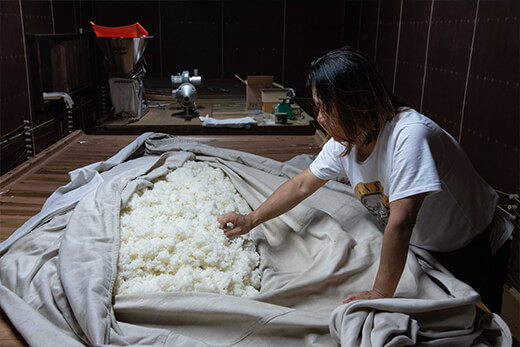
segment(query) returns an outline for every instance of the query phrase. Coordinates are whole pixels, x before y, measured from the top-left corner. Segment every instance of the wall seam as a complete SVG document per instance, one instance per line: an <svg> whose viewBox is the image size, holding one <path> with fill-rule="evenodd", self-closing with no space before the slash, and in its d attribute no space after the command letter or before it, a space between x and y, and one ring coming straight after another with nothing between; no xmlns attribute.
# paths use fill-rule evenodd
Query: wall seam
<svg viewBox="0 0 520 347"><path fill-rule="evenodd" d="M286 13L287 9L286 4L287 6L287 0L284 0L284 11L283 26L282 47L282 76L281 81L282 85L285 85L285 60L286 40L286 20L287 16Z"/></svg>
<svg viewBox="0 0 520 347"><path fill-rule="evenodd" d="M471 68L471 64L472 60L474 43L476 34L477 22L478 17L480 0L477 0L477 4L475 14L473 30L472 39L470 48L470 52L467 72L463 97L463 102L462 106L460 122L459 131L458 142L461 143L464 118L465 113L465 109L469 79Z"/></svg>
<svg viewBox="0 0 520 347"><path fill-rule="evenodd" d="M430 12L429 22L428 29L426 45L425 57L424 66L423 77L421 95L419 110L421 113L423 108L424 94L426 81L427 69L428 60L429 48L431 29L433 15L434 5L435 0L432 0Z"/></svg>
<svg viewBox="0 0 520 347"><path fill-rule="evenodd" d="M376 61L378 44L379 31L380 15L381 4L381 0L378 0L378 9L377 13L376 32L375 40L374 55L374 61Z"/></svg>
<svg viewBox="0 0 520 347"><path fill-rule="evenodd" d="M342 12L341 29L340 42L340 46L344 46L345 44L345 34L344 36L345 31L345 27L346 11L346 0L343 0L342 3Z"/></svg>
<svg viewBox="0 0 520 347"><path fill-rule="evenodd" d="M83 33L82 20L82 0L79 0L79 32L82 33ZM91 8L91 10L94 6L92 2ZM95 18L94 20L96 20Z"/></svg>
<svg viewBox="0 0 520 347"><path fill-rule="evenodd" d="M27 96L29 100L29 127L32 128L34 124L33 115L32 103L31 90L31 85L29 81L29 64L27 60L27 48L25 42L25 31L23 17L22 0L18 0L18 4L20 8L20 20L22 28L23 53L25 61L25 73L27 84ZM34 140L34 131L31 131L31 152L34 156L35 153Z"/></svg>
<svg viewBox="0 0 520 347"><path fill-rule="evenodd" d="M51 17L52 22L53 34L57 33L56 32L55 27L55 20L54 15L53 2L54 1L50 0Z"/></svg>
<svg viewBox="0 0 520 347"><path fill-rule="evenodd" d="M77 15L76 10L76 0L73 1L74 15L75 31L76 32L78 32Z"/></svg>
<svg viewBox="0 0 520 347"><path fill-rule="evenodd" d="M22 5L21 0L19 0L20 18L21 23L22 35L24 54L25 63L26 77L28 92L29 114L29 119L31 129L34 124L33 115L32 102L32 98L29 77L29 71L27 57L27 53L25 37L25 30L24 25ZM33 131L31 131L31 146L32 154L35 155L35 149L34 144L35 140Z"/></svg>
<svg viewBox="0 0 520 347"><path fill-rule="evenodd" d="M394 71L392 89L392 93L395 93L395 89L397 70L398 61L399 49L400 41L401 25L402 19L403 1L405 0L401 0L400 9L399 22L398 29L398 33L396 47L396 53L395 58Z"/></svg>
<svg viewBox="0 0 520 347"><path fill-rule="evenodd" d="M360 45L361 29L362 23L363 5L363 0L361 0L359 12L359 19L357 37L357 48L360 49Z"/></svg>

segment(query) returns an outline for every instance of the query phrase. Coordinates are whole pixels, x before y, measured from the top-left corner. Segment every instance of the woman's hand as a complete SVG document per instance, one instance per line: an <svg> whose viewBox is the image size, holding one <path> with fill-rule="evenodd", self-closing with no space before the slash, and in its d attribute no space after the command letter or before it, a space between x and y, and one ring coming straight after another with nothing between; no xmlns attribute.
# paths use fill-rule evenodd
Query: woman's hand
<svg viewBox="0 0 520 347"><path fill-rule="evenodd" d="M366 299L370 300L371 299L379 299L387 297L375 289L371 289L373 290L360 292L348 295L343 301L343 305L344 304L357 300Z"/></svg>
<svg viewBox="0 0 520 347"><path fill-rule="evenodd" d="M231 238L248 233L253 227L253 224L250 215L246 215L238 214L234 212L230 212L220 216L217 219L220 224L220 229L222 229L227 237ZM230 228L226 225L229 223L233 224Z"/></svg>

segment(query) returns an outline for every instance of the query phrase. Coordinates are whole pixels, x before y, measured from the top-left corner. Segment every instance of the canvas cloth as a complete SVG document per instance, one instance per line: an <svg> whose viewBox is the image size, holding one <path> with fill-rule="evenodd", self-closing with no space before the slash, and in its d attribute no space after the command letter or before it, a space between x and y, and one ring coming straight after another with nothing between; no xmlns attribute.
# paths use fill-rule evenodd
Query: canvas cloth
<svg viewBox="0 0 520 347"><path fill-rule="evenodd" d="M114 107L114 114L118 115L136 117L138 114L138 110L141 105L139 105L139 83L138 79L113 77L109 79L109 84L112 103Z"/></svg>
<svg viewBox="0 0 520 347"><path fill-rule="evenodd" d="M249 127L257 124L256 120L252 117L245 117L229 119L216 119L211 117L207 114L206 116L199 116L199 119L202 123L202 127L225 127L238 128Z"/></svg>
<svg viewBox="0 0 520 347"><path fill-rule="evenodd" d="M306 160L283 163L243 152L218 148L161 134L145 133L112 158L70 172L71 183L57 189L39 212L0 245L0 305L16 328L30 345L39 346L115 345L166 346L371 346L419 344L511 346L511 334L502 319L494 314L482 314L474 305L480 300L476 292L450 275L426 252L415 248L409 252L406 267L394 298L340 304L347 294L371 288L377 271L382 234L348 186L332 181L290 212L251 231L261 257L262 286L259 295L249 298L195 292L111 296L117 272L120 206L137 189L151 185L154 180L190 160L203 161L223 170L253 209L259 206L280 184L303 169L292 165Z"/></svg>

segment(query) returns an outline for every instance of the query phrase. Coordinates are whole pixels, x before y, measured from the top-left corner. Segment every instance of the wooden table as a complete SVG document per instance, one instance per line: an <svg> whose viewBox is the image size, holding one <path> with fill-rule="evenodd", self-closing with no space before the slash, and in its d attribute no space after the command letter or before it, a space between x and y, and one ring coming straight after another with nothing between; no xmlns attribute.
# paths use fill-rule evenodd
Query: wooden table
<svg viewBox="0 0 520 347"><path fill-rule="evenodd" d="M157 107L150 108L148 112L140 118L110 117L100 123L93 132L96 134L133 135L142 133L146 131L163 132L176 135L313 135L316 130L315 120L303 110L298 119L289 120L287 124L266 124L269 120L274 121L274 115L269 115L254 111L246 111L242 109L238 111L231 111L238 106L245 106L245 102L240 101L232 102L224 100L203 100L199 103L199 114L203 116L208 115L216 119L235 119L245 117L253 117L258 124L245 128L221 127L203 127L201 121L198 116L189 119L174 115L185 112L174 102L162 106L161 102L154 102L150 104ZM228 110L222 111L218 116L216 109Z"/></svg>
<svg viewBox="0 0 520 347"><path fill-rule="evenodd" d="M76 131L40 153L33 158L0 177L0 241L7 239L11 234L31 217L39 212L46 199L60 186L67 184L69 180L68 172L92 163L107 159L134 140L137 135L86 135L80 131ZM227 136L181 136L183 138L196 140L213 146L240 150L256 154L280 161L285 161L299 154L317 154L324 139L322 132L318 132L313 135L291 136L274 136L270 135L258 136L233 135ZM0 346L22 346L27 344L15 330L2 312L0 322Z"/></svg>
<svg viewBox="0 0 520 347"><path fill-rule="evenodd" d="M108 117L104 120L99 121L94 134L135 135L146 131L163 132L178 135L313 135L317 127L315 120L306 110L311 112L310 99L305 97L297 99L301 112L286 124L269 124L269 120L274 121L274 115L256 110L247 110L245 88L242 82L236 79L203 79L202 85L196 87L198 92L196 114L190 113L194 117L189 119L182 117L186 112L172 95L171 83L169 79L159 79L145 78L145 85L149 108L148 112L139 118ZM250 116L256 120L257 124L248 128L210 127L203 127L198 115L203 116L207 115L217 119L233 119Z"/></svg>

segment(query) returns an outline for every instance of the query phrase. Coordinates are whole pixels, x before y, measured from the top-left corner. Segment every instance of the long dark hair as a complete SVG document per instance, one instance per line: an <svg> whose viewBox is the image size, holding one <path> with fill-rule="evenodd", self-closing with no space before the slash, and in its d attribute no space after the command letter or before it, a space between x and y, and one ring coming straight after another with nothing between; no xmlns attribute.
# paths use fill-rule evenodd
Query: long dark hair
<svg viewBox="0 0 520 347"><path fill-rule="evenodd" d="M320 102L314 105L317 116L320 111L327 115L325 122L320 122L321 126L336 140L343 143L346 149L342 156L349 154L354 145L368 144L377 139L380 130L388 120L392 119L399 112L399 108L406 106L385 88L383 80L373 62L361 52L349 46L333 50L312 62L307 77L307 87Z"/></svg>

